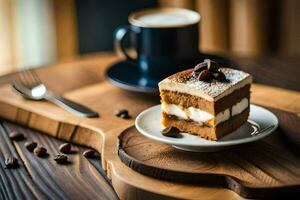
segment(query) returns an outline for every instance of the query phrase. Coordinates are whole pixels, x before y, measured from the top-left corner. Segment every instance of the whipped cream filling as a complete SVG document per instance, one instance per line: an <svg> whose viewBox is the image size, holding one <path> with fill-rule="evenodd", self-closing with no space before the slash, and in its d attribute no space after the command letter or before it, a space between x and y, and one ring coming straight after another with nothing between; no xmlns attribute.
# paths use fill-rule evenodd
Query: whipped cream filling
<svg viewBox="0 0 300 200"><path fill-rule="evenodd" d="M243 111L248 107L249 103L247 98L243 98L241 101L234 105L233 104L232 111L232 116L239 114Z"/></svg>
<svg viewBox="0 0 300 200"><path fill-rule="evenodd" d="M162 102L162 111L169 115L173 115L181 119L190 120L191 120L200 124L201 125L211 120L215 120L214 126L216 126L220 123L226 121L232 116L239 114L243 111L248 107L249 103L247 98L243 98L241 101L236 104L231 107L233 108L227 108L227 109L219 113L215 116L207 112L200 109L194 107L184 108L180 106L173 104L168 104L164 102ZM230 115L230 109L231 109L231 116Z"/></svg>

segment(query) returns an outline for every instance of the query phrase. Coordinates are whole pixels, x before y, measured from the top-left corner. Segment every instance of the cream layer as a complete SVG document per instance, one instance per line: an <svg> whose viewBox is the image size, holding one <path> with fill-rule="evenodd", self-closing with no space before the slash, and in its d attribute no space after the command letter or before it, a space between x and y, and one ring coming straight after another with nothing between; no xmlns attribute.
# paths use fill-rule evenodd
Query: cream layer
<svg viewBox="0 0 300 200"><path fill-rule="evenodd" d="M178 105L165 103L166 102L162 102L162 111L169 115L173 115L181 119L190 120L191 120L200 124L201 125L203 125L203 123L206 123L211 120L215 120L214 126L217 126L218 124L227 120L232 116L236 115L242 112L249 106L249 102L247 98L243 98L242 100L231 107L231 108L228 108L222 112L219 113L215 116L207 112L200 109L194 107L184 108ZM230 109L231 109L231 116L230 113Z"/></svg>

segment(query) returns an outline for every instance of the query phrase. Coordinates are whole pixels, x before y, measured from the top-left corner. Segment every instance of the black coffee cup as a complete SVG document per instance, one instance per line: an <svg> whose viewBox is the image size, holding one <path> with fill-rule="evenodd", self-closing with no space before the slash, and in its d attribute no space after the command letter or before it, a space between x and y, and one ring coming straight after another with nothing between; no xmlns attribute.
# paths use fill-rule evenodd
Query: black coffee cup
<svg viewBox="0 0 300 200"><path fill-rule="evenodd" d="M190 10L178 8L158 8L139 11L131 14L128 18L130 25L126 26L122 26L117 29L115 33L115 42L116 48L126 56L127 60L137 64L143 76L155 79L160 79L176 72L193 66L197 62L199 39L199 28L200 15L196 12ZM135 49L137 54L137 58L132 58L127 52L124 46L124 37L128 32L131 47Z"/></svg>

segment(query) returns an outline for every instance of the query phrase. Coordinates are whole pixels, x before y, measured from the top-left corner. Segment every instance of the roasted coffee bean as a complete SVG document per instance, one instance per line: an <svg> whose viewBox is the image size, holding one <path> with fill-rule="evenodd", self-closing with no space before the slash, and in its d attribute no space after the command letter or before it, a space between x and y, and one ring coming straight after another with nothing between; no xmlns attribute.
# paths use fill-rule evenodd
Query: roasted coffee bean
<svg viewBox="0 0 300 200"><path fill-rule="evenodd" d="M206 59L203 61L207 63L207 69L211 72L217 72L219 68L219 64L216 62L209 59Z"/></svg>
<svg viewBox="0 0 300 200"><path fill-rule="evenodd" d="M223 82L227 82L228 80L227 81L226 77L223 72L220 71L216 74L218 75L214 78L217 79L219 81Z"/></svg>
<svg viewBox="0 0 300 200"><path fill-rule="evenodd" d="M118 117L122 118L123 119L130 119L131 117L129 114L128 110L124 109L120 109L122 110L116 110L114 114Z"/></svg>
<svg viewBox="0 0 300 200"><path fill-rule="evenodd" d="M211 65L211 60L209 59L204 59L204 61L207 65L207 69L210 69Z"/></svg>
<svg viewBox="0 0 300 200"><path fill-rule="evenodd" d="M216 79L218 75L218 72L213 72L215 73L211 73L212 77Z"/></svg>
<svg viewBox="0 0 300 200"><path fill-rule="evenodd" d="M167 127L165 128L160 132L165 136L168 137L178 138L180 138L183 136L180 134L180 130L174 127Z"/></svg>
<svg viewBox="0 0 300 200"><path fill-rule="evenodd" d="M6 157L5 161L5 165L7 169L14 169L19 167L19 165L18 160L14 157L10 155Z"/></svg>
<svg viewBox="0 0 300 200"><path fill-rule="evenodd" d="M122 114L121 113L120 118L125 119L130 119L132 117L128 114Z"/></svg>
<svg viewBox="0 0 300 200"><path fill-rule="evenodd" d="M164 128L161 132L163 135L167 134L171 132L179 132L181 131L177 128L171 126L169 127Z"/></svg>
<svg viewBox="0 0 300 200"><path fill-rule="evenodd" d="M207 69L207 62L203 62L198 64L194 67L194 68L193 72L196 74L199 73L204 70Z"/></svg>
<svg viewBox="0 0 300 200"><path fill-rule="evenodd" d="M208 70L204 70L201 72L200 73L198 77L198 80L203 81L204 81L208 80L210 76L210 72Z"/></svg>
<svg viewBox="0 0 300 200"><path fill-rule="evenodd" d="M24 134L23 134L19 132L14 131L9 134L10 139L14 140L15 141L21 141L25 139L25 138Z"/></svg>
<svg viewBox="0 0 300 200"><path fill-rule="evenodd" d="M162 134L165 135L171 131L172 127L167 127L165 128L161 131Z"/></svg>
<svg viewBox="0 0 300 200"><path fill-rule="evenodd" d="M116 110L114 113L115 115L119 117L123 114L129 115L127 114L129 114L128 110L124 109L118 109L120 110Z"/></svg>
<svg viewBox="0 0 300 200"><path fill-rule="evenodd" d="M88 150L87 150L83 152L83 156L87 158L96 158L97 157L96 153L97 152L91 149L90 149Z"/></svg>
<svg viewBox="0 0 300 200"><path fill-rule="evenodd" d="M67 154L71 153L71 144L67 143L63 143L65 144L60 145L59 149L60 151L61 152Z"/></svg>
<svg viewBox="0 0 300 200"><path fill-rule="evenodd" d="M26 149L31 152L33 152L36 147L37 147L37 143L32 141L28 142L26 142L25 145Z"/></svg>
<svg viewBox="0 0 300 200"><path fill-rule="evenodd" d="M54 159L58 164L64 164L68 163L68 156L61 154L59 154L55 156Z"/></svg>
<svg viewBox="0 0 300 200"><path fill-rule="evenodd" d="M43 147L36 147L34 150L34 154L39 157L45 157L49 154L47 154L47 149Z"/></svg>

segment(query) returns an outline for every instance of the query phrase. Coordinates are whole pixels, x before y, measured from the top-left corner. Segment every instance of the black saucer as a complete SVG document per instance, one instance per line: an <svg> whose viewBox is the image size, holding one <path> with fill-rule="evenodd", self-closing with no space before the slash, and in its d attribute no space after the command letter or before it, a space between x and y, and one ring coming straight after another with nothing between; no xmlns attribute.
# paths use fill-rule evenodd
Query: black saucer
<svg viewBox="0 0 300 200"><path fill-rule="evenodd" d="M141 74L139 69L137 65L131 62L125 61L120 61L118 62L113 64L106 72L106 76L108 80L109 81L114 85L120 88L131 91L144 93L153 94L158 94L158 82L161 80L150 79L152 78L145 77Z"/></svg>

